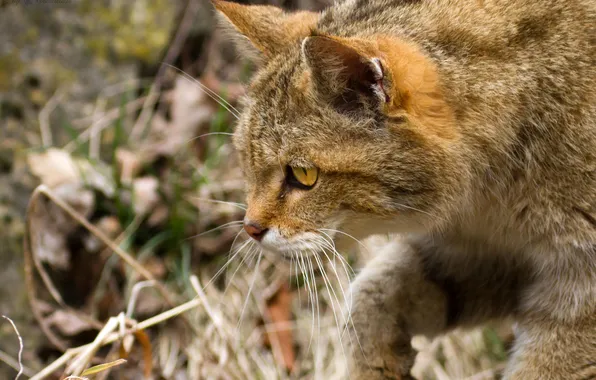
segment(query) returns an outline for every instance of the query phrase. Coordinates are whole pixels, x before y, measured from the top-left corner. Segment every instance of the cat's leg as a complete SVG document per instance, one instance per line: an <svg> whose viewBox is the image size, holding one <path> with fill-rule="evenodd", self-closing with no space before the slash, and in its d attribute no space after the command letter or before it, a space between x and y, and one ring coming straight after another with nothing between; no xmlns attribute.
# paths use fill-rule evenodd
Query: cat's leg
<svg viewBox="0 0 596 380"><path fill-rule="evenodd" d="M421 334L433 336L441 332L446 328L447 300L442 290L434 283L427 280L419 257L412 247L400 242L393 242L385 246L366 266L351 285L352 296L351 321L348 326L351 331L349 369L351 379L410 379L409 372L415 358L415 353L410 344L412 335Z"/></svg>
<svg viewBox="0 0 596 380"><path fill-rule="evenodd" d="M571 325L564 325L559 322L549 322L541 321L533 324L519 325L514 352L503 380L596 380L596 321L593 317L591 321L578 322Z"/></svg>

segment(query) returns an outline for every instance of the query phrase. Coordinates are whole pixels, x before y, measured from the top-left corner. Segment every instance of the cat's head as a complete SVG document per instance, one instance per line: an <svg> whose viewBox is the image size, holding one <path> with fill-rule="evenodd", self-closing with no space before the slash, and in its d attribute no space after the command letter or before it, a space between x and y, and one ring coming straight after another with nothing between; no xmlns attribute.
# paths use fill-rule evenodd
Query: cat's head
<svg viewBox="0 0 596 380"><path fill-rule="evenodd" d="M316 250L323 238L329 239L343 235L338 230L358 237L392 231L416 231L436 225L456 196L465 175L458 166L458 148L460 137L455 127L451 110L445 101L436 68L413 44L381 34L355 38L328 35L317 28L319 14L307 12L287 13L272 6L248 6L215 0L215 5L245 50L260 61L260 67L248 89L234 139L246 180L248 209L245 220L246 231L266 248L286 255L299 250Z"/></svg>

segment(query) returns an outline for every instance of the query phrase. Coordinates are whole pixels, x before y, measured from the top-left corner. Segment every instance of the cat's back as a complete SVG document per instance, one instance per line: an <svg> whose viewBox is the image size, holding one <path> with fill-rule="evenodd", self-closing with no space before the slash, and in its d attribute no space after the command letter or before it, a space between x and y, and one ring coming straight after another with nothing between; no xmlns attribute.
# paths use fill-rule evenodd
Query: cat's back
<svg viewBox="0 0 596 380"><path fill-rule="evenodd" d="M378 34L386 34L402 36L424 45L434 45L448 53L470 56L490 56L511 59L511 50L530 49L555 43L560 48L579 46L583 41L585 50L591 43L591 52L582 51L595 57L594 40L596 33L596 2L589 0L571 0L562 2L554 0L347 0L338 3L326 10L318 25L318 29L333 35L354 36L364 36Z"/></svg>
<svg viewBox="0 0 596 380"><path fill-rule="evenodd" d="M348 0L331 7L323 16L318 27L322 32L347 36L372 36L376 34L388 34L414 42L436 63L450 104L458 120L458 125L471 145L484 147L482 151L476 151L470 159L478 162L476 168L479 173L478 196L471 198L477 207L461 218L471 221L470 234L476 234L478 229L494 232L501 227L505 236L529 220L542 221L533 226L543 234L548 226L573 230L584 228L596 213L596 0L554 0ZM487 222L485 214L490 207L495 208L492 219Z"/></svg>

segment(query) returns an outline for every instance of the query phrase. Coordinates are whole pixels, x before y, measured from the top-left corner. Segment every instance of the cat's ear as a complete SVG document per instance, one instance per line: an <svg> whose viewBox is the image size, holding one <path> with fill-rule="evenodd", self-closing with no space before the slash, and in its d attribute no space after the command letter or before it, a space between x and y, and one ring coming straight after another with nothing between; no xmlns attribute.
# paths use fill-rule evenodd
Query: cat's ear
<svg viewBox="0 0 596 380"><path fill-rule="evenodd" d="M308 35L315 26L319 16L314 12L303 11L291 13L285 12L281 9L273 6L259 5L244 5L221 0L212 0L215 7L224 20L223 24L231 27L231 31L243 53L248 54L257 59L272 57L287 49L293 44L298 47L301 40Z"/></svg>
<svg viewBox="0 0 596 380"><path fill-rule="evenodd" d="M346 110L358 109L363 103L378 107L389 100L385 87L387 83L382 63L379 58L375 58L373 52L364 52L368 48L363 45L340 38L324 36L312 36L304 39L302 45L302 51L304 60L309 68L314 89L321 96L327 99L337 106Z"/></svg>

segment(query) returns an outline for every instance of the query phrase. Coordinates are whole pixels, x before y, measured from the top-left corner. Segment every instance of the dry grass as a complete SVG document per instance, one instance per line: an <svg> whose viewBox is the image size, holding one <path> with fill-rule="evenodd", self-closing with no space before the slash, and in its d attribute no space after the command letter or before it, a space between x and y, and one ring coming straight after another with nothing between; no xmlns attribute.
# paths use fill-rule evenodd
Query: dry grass
<svg viewBox="0 0 596 380"><path fill-rule="evenodd" d="M258 326L255 321L268 320L266 302L267 296L276 290L281 281L289 277L291 269L265 257L253 271L260 274L256 277L249 271L241 271L231 278L224 291L214 286L207 286L193 275L190 280L197 297L141 322L131 320L137 295L146 286L160 286L163 295L169 294L164 285L147 275L142 265L104 236L81 215L55 197L52 192L41 186L35 194L42 194L57 202L66 212L109 246L141 276L152 279L150 283L138 283L129 300L128 312L110 319L92 343L69 350L59 359L34 376L31 380L40 380L64 366L68 378L84 378L93 372L88 369L100 347L118 342L124 342L138 332L154 327L182 314L196 327L190 337L180 332L166 328L159 330L154 339L155 346L149 357L155 362L150 366L158 369L164 378L279 379L291 378L342 379L350 377L345 371L345 351L350 343L342 339L334 310L342 309L334 295L347 287L347 278L339 277L331 284L334 290L320 289L318 285L312 284L318 294L316 307L302 305L301 299L308 299L308 294L303 294L294 305L295 320L287 323L265 323ZM414 346L421 351L413 374L422 379L495 379L502 366L494 353L489 351L483 329L470 332L456 332L431 342L419 337L414 340ZM279 342L272 340L272 350L265 348L262 343L265 333L291 329L298 332L296 342L300 354L294 370L288 374L281 366ZM105 375L115 366L110 365L95 372ZM304 293L304 289L298 289L297 293ZM253 289L249 295L246 289Z"/></svg>
<svg viewBox="0 0 596 380"><path fill-rule="evenodd" d="M62 377L103 379L153 374L168 379L346 379L346 351L350 343L342 332L344 295L352 276L345 267L334 267L281 262L273 257L258 254L238 231L243 211L241 178L229 142L232 120L226 109L233 110L234 99L225 100L217 95L222 89L200 86L191 78L174 76L172 71L163 73L162 92L150 98L159 107L146 106L147 96L114 98L148 83L139 81L116 86L99 99L93 114L72 124L71 129L77 133L62 150L43 153L30 163L51 163L36 172L43 185L36 190L29 206L25 255L28 289L33 313L49 341L64 354L31 377L35 380ZM487 328L466 332L455 332L432 342L417 337L413 342L420 352L414 373L419 379L496 379L504 358L503 333ZM110 310L110 318L100 318L89 306L74 308L66 302L52 276L62 251L44 246L48 236L59 240L60 234L71 235L76 232L87 246L97 246L88 260L101 258L102 276L86 299L98 298L116 267L122 265L119 311ZM95 340L71 349L77 335L50 322L58 310L95 332ZM289 284L291 319L278 321L271 313L271 300ZM143 138L128 140L120 138L141 125L135 114L138 110L150 120ZM47 121L61 94L45 110L40 134L47 143L54 141ZM343 257L357 269L366 260L360 252L346 252ZM141 312L149 295L160 304L147 317ZM106 227L106 220L120 225L113 231ZM211 258L193 264L193 257L206 258L209 250ZM54 161L64 165L51 174ZM287 350L292 350L292 363L287 363ZM377 241L366 242L372 252ZM146 184L160 183L158 190ZM157 264L159 270L152 270L149 263ZM82 202L90 194L94 201ZM103 217L96 217L101 205ZM162 157L168 158L164 170ZM116 360L126 356L127 363Z"/></svg>

